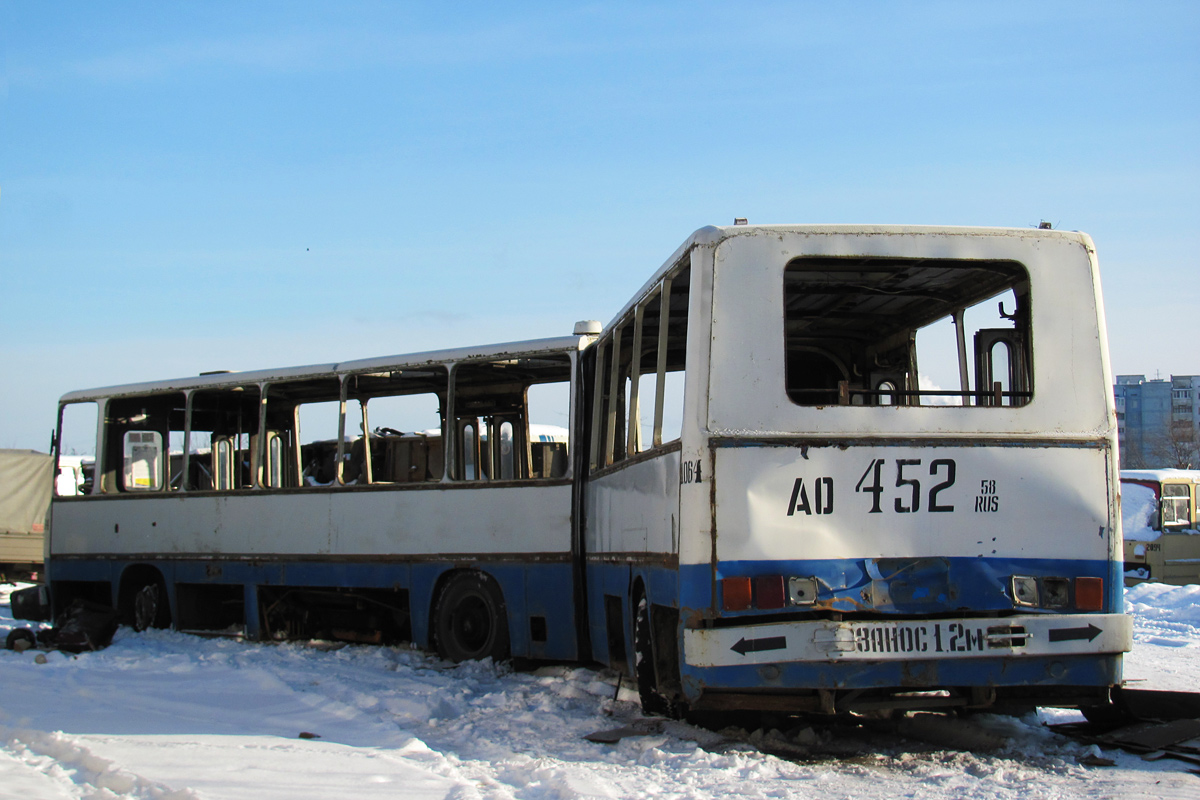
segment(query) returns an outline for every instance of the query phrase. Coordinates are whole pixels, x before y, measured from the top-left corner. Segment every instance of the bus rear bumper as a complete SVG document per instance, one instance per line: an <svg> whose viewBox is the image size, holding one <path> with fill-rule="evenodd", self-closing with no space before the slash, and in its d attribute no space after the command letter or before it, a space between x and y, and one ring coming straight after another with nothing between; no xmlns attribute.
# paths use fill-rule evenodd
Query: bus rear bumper
<svg viewBox="0 0 1200 800"><path fill-rule="evenodd" d="M1053 657L1126 653L1132 646L1132 618L1123 614L1045 614L983 619L977 618L880 621L873 620L782 622L721 628L684 630L684 662L691 667L729 667L800 662L863 662L1030 657Z"/></svg>

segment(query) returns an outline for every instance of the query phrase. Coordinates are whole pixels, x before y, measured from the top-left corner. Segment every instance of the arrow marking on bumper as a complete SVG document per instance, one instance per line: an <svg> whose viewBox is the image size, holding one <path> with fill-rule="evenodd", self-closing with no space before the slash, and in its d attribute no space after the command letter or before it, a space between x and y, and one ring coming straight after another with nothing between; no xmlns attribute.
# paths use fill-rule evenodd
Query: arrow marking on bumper
<svg viewBox="0 0 1200 800"><path fill-rule="evenodd" d="M744 656L749 652L758 652L785 649L787 646L786 637L768 637L766 638L748 640L744 638L741 639L730 649Z"/></svg>
<svg viewBox="0 0 1200 800"><path fill-rule="evenodd" d="M1078 628L1061 628L1049 630L1049 641L1054 642L1076 640L1082 640L1093 641L1103 630L1090 623L1086 627Z"/></svg>

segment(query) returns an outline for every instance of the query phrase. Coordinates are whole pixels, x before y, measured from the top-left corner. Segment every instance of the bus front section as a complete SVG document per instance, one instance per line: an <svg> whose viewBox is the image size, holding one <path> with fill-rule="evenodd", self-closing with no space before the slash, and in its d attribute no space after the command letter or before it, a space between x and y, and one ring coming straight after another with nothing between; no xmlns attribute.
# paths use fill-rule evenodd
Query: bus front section
<svg viewBox="0 0 1200 800"><path fill-rule="evenodd" d="M706 250L712 292L704 430L683 453L705 464L705 479L681 486L681 519L701 536L682 536L680 548L681 687L692 708L752 708L833 713L904 709L1094 706L1106 702L1132 640L1131 622L1122 612L1115 428L1097 268L1090 240L1082 234L984 229L761 228L731 232Z"/></svg>

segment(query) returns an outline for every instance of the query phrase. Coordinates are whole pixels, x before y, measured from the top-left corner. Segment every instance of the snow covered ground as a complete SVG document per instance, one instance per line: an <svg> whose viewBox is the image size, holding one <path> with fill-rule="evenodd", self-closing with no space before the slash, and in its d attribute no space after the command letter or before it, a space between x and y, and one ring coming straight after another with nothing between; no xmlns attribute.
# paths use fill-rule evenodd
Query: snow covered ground
<svg viewBox="0 0 1200 800"><path fill-rule="evenodd" d="M1042 723L1072 719L1075 712L1040 712L1020 720L984 715L971 722L974 739L999 745L991 751L962 752L910 739L847 741L843 758L801 756L806 743L826 752L839 743L822 729L736 739L677 723L658 723L662 731L601 745L583 739L589 733L621 727L641 717L628 686L617 695L614 676L584 668L553 667L520 674L485 662L452 666L424 653L401 648L307 644L266 645L156 631L139 634L123 628L105 651L76 656L0 650L0 799L45 800L67 798L256 798L410 798L560 800L579 798L879 798L1199 798L1200 780L1177 761L1148 762L1120 751L1101 751L1055 735ZM1200 588L1144 584L1126 591L1129 610L1135 617L1135 648L1126 661L1126 678L1136 687L1200 690ZM16 627L7 605L7 587L0 587L0 636ZM1114 768L1080 765L1089 754L1115 759ZM766 753L794 749L791 760Z"/></svg>

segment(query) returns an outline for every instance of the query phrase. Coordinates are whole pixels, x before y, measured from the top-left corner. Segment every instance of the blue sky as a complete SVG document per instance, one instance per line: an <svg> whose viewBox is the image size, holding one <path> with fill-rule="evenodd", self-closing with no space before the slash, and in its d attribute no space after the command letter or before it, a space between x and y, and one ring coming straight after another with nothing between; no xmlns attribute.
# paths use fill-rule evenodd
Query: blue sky
<svg viewBox="0 0 1200 800"><path fill-rule="evenodd" d="M0 332L0 447L47 448L56 398L68 390L226 369L270 367L569 333L576 319L609 319L692 230L743 216L762 223L854 222L1034 226L1041 220L1090 233L1099 247L1115 372L1200 374L1200 168L1200 7L1193 3L672 3L536 4L0 2Z"/></svg>

